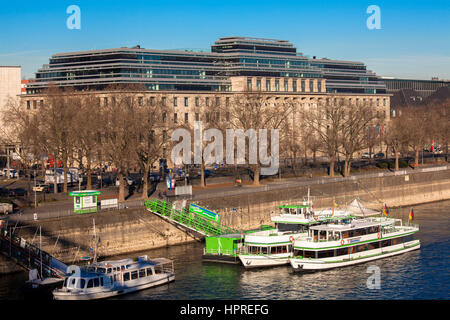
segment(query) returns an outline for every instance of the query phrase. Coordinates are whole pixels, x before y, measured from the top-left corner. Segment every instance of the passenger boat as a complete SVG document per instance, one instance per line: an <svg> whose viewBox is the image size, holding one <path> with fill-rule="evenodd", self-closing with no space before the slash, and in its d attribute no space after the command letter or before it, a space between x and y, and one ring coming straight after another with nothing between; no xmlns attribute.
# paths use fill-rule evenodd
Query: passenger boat
<svg viewBox="0 0 450 320"><path fill-rule="evenodd" d="M111 261L97 262L90 265L79 270L74 269L74 273L66 278L62 288L53 291L54 300L89 300L107 298L141 290L168 283L175 280L175 275L172 260L160 258L148 260L146 256L141 256L137 260L129 259Z"/></svg>
<svg viewBox="0 0 450 320"><path fill-rule="evenodd" d="M304 238L295 240L293 246L294 251L292 256L289 260L291 265L295 271L318 270L322 270L353 265L400 254L420 248L420 241L414 238L414 234L419 231L419 227L414 224L403 225L402 220L386 217L369 217L350 221L349 223L343 224L329 224L312 226L308 231L308 236Z"/></svg>
<svg viewBox="0 0 450 320"><path fill-rule="evenodd" d="M350 212L342 210L327 209L318 211L313 210L312 200L304 200L302 204L294 205L283 205L279 207L280 211L278 215L271 217L271 221L275 223L275 228L266 230L249 233L244 234L244 242L239 254L239 258L245 268L265 267L285 265L289 264L289 259L293 253L292 245L295 239L306 236L309 228L314 225L319 225L334 220L343 220L354 219Z"/></svg>

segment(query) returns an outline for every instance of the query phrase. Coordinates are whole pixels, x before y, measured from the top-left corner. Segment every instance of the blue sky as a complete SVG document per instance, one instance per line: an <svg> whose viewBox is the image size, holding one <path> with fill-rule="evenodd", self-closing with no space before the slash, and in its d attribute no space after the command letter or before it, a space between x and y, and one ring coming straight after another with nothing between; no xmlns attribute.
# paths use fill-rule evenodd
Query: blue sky
<svg viewBox="0 0 450 320"><path fill-rule="evenodd" d="M33 77L36 70L48 61L49 57L54 53L137 45L151 49L191 49L208 51L211 43L220 36L244 36L273 38L289 40L305 55L337 59L361 61L367 64L368 68L383 76L429 79L433 76L450 80L450 0L417 1L413 0L326 1L316 0L276 1L272 0L180 1L93 0L79 1L72 0L36 1L21 0L0 3L0 65L21 65L23 78ZM66 26L67 15L66 10L69 5L78 5L81 10L81 30L69 30ZM368 5L379 5L381 12L381 30L369 30L365 23L369 16L366 12Z"/></svg>

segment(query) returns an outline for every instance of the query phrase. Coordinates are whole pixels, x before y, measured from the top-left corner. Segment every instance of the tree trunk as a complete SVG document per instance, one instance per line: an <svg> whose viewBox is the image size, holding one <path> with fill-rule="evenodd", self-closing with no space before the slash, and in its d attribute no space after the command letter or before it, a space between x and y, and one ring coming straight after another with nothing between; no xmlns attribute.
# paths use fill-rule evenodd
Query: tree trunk
<svg viewBox="0 0 450 320"><path fill-rule="evenodd" d="M344 165L344 177L346 177L350 176L350 168L351 166L350 157L346 156L345 158Z"/></svg>
<svg viewBox="0 0 450 320"><path fill-rule="evenodd" d="M67 174L68 170L67 165L67 160L64 160L63 164L63 168L64 180L63 192L66 193L68 192L68 184L67 177L68 179Z"/></svg>
<svg viewBox="0 0 450 320"><path fill-rule="evenodd" d="M330 158L330 162L329 175L330 177L334 177L334 173L335 159L335 154L333 154Z"/></svg>
<svg viewBox="0 0 450 320"><path fill-rule="evenodd" d="M88 163L86 170L87 168L87 184L86 186L87 190L91 190L92 189L92 185L91 170L91 166L89 162Z"/></svg>
<svg viewBox="0 0 450 320"><path fill-rule="evenodd" d="M395 153L395 171L398 171L399 169L399 153L398 151L394 151Z"/></svg>
<svg viewBox="0 0 450 320"><path fill-rule="evenodd" d="M201 171L200 175L201 177L200 183L200 187L204 188L206 187L205 178L205 165L203 161L202 161L200 169Z"/></svg>
<svg viewBox="0 0 450 320"><path fill-rule="evenodd" d="M123 175L121 171L118 172L119 188L119 202L123 202L125 199L125 190L124 179Z"/></svg>
<svg viewBox="0 0 450 320"><path fill-rule="evenodd" d="M415 162L414 167L418 167L419 163L419 149L416 149L415 152Z"/></svg>
<svg viewBox="0 0 450 320"><path fill-rule="evenodd" d="M143 182L143 188L142 195L142 199L148 199L148 177L150 166L150 164L144 164Z"/></svg>
<svg viewBox="0 0 450 320"><path fill-rule="evenodd" d="M260 167L259 165L255 165L253 171L252 169L253 173L253 185L260 185Z"/></svg>
<svg viewBox="0 0 450 320"><path fill-rule="evenodd" d="M58 192L57 174L57 166L58 160L55 156L54 161L53 167L54 171L54 194L57 194Z"/></svg>

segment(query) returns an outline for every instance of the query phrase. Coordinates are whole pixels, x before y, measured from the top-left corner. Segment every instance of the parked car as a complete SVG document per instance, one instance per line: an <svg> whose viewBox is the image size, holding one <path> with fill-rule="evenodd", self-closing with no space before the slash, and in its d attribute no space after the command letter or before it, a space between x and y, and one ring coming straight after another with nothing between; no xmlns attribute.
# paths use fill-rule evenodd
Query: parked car
<svg viewBox="0 0 450 320"><path fill-rule="evenodd" d="M132 178L128 177L127 178L127 184L130 186L135 184L136 183ZM119 186L120 182L119 184L119 179L116 179L116 186Z"/></svg>
<svg viewBox="0 0 450 320"><path fill-rule="evenodd" d="M361 158L364 159L368 159L372 158L372 154L371 154L367 152L366 152L362 154Z"/></svg>
<svg viewBox="0 0 450 320"><path fill-rule="evenodd" d="M375 160L376 159L381 159L385 157L385 154L381 152L380 152L374 155Z"/></svg>
<svg viewBox="0 0 450 320"><path fill-rule="evenodd" d="M22 188L16 188L14 189L10 189L9 191L9 195L10 197L21 196L26 196L27 194L27 190L26 190Z"/></svg>
<svg viewBox="0 0 450 320"><path fill-rule="evenodd" d="M36 186L32 188L32 191L41 192L47 191L49 189L49 185L45 184L40 184L36 185Z"/></svg>

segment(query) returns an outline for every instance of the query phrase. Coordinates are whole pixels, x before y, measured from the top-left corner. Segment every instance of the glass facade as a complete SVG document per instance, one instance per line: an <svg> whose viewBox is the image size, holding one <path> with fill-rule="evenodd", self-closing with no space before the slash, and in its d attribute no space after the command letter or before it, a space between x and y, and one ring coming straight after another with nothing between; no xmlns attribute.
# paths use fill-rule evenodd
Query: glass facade
<svg viewBox="0 0 450 320"><path fill-rule="evenodd" d="M386 89L383 81L366 67L363 63L358 62L323 59L311 59L298 52L294 45L285 40L238 37L226 37L218 39L211 47L211 52L205 52L143 49L138 46L131 48L124 47L115 49L97 50L56 54L49 58L49 63L37 71L35 82L30 82L27 86L27 93L38 93L52 82L59 86L71 86L78 90L92 89L101 90L111 85L124 84L138 84L147 90L204 91L231 91L231 76L245 76L249 77L327 79L327 92L384 93ZM270 84L265 84L267 91L276 90L286 90L286 84L280 89L279 80L275 80L273 89ZM256 80L256 89L261 91L261 81ZM251 90L252 83L246 83Z"/></svg>

